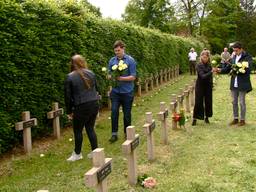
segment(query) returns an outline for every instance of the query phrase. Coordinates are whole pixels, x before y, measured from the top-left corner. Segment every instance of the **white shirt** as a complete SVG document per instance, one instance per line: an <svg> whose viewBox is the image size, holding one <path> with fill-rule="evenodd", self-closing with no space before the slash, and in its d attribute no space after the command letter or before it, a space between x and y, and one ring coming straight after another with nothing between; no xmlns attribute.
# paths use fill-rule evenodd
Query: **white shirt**
<svg viewBox="0 0 256 192"><path fill-rule="evenodd" d="M189 61L196 61L197 55L197 53L195 52L189 52L188 57L189 57Z"/></svg>
<svg viewBox="0 0 256 192"><path fill-rule="evenodd" d="M238 55L236 55L235 64L237 64L240 59L242 54ZM236 75L234 82L234 87L237 88L238 88L237 76Z"/></svg>

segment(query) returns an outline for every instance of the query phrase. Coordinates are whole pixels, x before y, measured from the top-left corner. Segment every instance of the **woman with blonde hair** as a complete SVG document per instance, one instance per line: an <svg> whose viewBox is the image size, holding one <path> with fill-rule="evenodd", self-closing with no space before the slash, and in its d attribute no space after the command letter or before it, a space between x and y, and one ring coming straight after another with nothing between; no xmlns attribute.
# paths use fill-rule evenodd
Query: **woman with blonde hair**
<svg viewBox="0 0 256 192"><path fill-rule="evenodd" d="M64 90L65 94L65 100L66 108L69 119L73 119L73 129L75 141L75 147L74 151L67 161L75 161L83 158L81 153L81 149L83 140L83 136L82 132L84 126L91 145L91 151L98 147L97 138L96 134L94 130L95 123L98 112L99 107L98 102L98 95L96 89L97 86L95 74L92 71L88 70L87 64L84 58L80 55L74 55L71 59L71 72L67 76L65 82L65 86Z"/></svg>
<svg viewBox="0 0 256 192"><path fill-rule="evenodd" d="M212 111L212 96L213 78L213 74L216 70L211 67L210 62L210 54L208 50L204 50L200 55L200 62L196 67L197 73L197 77L195 89L195 104L193 114L193 121L192 126L196 125L196 119L205 120L205 123L209 123L209 117L212 117L213 112Z"/></svg>

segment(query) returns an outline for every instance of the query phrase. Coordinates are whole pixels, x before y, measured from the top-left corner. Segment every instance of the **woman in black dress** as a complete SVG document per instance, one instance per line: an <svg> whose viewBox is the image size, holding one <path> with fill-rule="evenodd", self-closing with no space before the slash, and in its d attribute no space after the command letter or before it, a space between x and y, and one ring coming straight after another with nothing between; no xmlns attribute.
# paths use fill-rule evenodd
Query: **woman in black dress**
<svg viewBox="0 0 256 192"><path fill-rule="evenodd" d="M193 114L193 121L192 126L196 125L196 119L205 120L205 123L209 123L209 117L212 117L213 112L212 111L212 97L213 77L213 73L215 70L211 67L210 62L210 55L209 51L203 51L200 56L200 62L197 66L196 68L197 72L197 77L195 91L195 104Z"/></svg>

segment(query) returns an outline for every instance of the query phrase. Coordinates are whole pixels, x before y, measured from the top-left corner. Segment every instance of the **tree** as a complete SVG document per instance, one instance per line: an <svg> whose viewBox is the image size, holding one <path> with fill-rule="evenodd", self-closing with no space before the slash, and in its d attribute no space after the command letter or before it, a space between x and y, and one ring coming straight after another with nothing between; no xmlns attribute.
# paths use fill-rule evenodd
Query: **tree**
<svg viewBox="0 0 256 192"><path fill-rule="evenodd" d="M99 8L95 7L95 6L88 2L88 0L83 0L83 1L85 5L89 10L91 12L95 14L96 16L101 17L102 15Z"/></svg>
<svg viewBox="0 0 256 192"><path fill-rule="evenodd" d="M256 7L254 4L254 0L240 0L241 9L241 13L239 18L237 22L237 26L238 25L236 33L237 37L238 40L241 41L251 54L256 55L256 13L255 11Z"/></svg>
<svg viewBox="0 0 256 192"><path fill-rule="evenodd" d="M207 37L209 43L212 49L213 54L214 53L220 53L224 47L228 45L228 43L232 42L237 40L236 33L237 26L237 22L241 13L240 4L239 0L231 0L233 1L225 0L212 0L208 5L207 10L208 14L207 16L202 23L203 23L202 32L203 36Z"/></svg>
<svg viewBox="0 0 256 192"><path fill-rule="evenodd" d="M124 20L124 21L128 22L145 27L152 28L160 29L162 31L167 32L171 31L172 21L175 20L174 15L174 10L169 1L170 0L130 0L125 10L125 12L122 16Z"/></svg>

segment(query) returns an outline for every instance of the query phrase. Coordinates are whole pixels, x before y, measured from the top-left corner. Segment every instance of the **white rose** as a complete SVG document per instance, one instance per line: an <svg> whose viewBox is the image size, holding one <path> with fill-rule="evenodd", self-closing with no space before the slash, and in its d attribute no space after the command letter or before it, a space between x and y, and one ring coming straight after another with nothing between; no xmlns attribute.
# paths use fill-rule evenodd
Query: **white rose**
<svg viewBox="0 0 256 192"><path fill-rule="evenodd" d="M122 65L124 62L125 61L121 60L119 61L119 65Z"/></svg>
<svg viewBox="0 0 256 192"><path fill-rule="evenodd" d="M119 67L118 65L118 70L121 71L123 70L123 68L121 64Z"/></svg>
<svg viewBox="0 0 256 192"><path fill-rule="evenodd" d="M239 70L240 73L245 73L245 70L241 68Z"/></svg>
<svg viewBox="0 0 256 192"><path fill-rule="evenodd" d="M240 68L241 66L242 68L242 64L240 63L235 64Z"/></svg>
<svg viewBox="0 0 256 192"><path fill-rule="evenodd" d="M118 67L118 65L113 65L112 68L112 70L116 70Z"/></svg>
<svg viewBox="0 0 256 192"><path fill-rule="evenodd" d="M123 68L126 69L128 68L127 64L123 64Z"/></svg>
<svg viewBox="0 0 256 192"><path fill-rule="evenodd" d="M248 68L249 66L249 65L247 61L243 61L242 64L243 67Z"/></svg>

